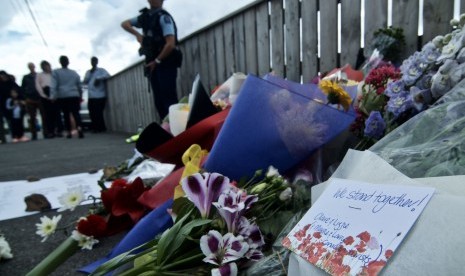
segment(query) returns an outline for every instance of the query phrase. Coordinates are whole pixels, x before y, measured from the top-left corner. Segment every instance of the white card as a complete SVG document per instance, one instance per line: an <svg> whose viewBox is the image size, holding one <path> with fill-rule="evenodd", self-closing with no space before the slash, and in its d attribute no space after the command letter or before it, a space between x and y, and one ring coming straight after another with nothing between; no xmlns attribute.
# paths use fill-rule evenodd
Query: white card
<svg viewBox="0 0 465 276"><path fill-rule="evenodd" d="M330 184L321 196L283 241L283 245L311 263L333 275L377 275L386 264L419 216L434 193L434 188L406 186L370 184L357 181L338 179L332 179Z"/></svg>

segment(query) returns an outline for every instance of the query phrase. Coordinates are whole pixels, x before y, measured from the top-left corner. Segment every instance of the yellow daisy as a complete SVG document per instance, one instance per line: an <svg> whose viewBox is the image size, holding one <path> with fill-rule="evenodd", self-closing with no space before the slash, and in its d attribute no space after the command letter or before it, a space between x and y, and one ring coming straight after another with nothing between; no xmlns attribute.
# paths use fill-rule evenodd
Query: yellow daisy
<svg viewBox="0 0 465 276"><path fill-rule="evenodd" d="M335 82L334 82L330 80L321 80L319 84L319 86L323 93L327 95L328 101L331 104L336 104L341 105L344 109L346 112L349 108L352 102L352 100L349 94L341 87Z"/></svg>

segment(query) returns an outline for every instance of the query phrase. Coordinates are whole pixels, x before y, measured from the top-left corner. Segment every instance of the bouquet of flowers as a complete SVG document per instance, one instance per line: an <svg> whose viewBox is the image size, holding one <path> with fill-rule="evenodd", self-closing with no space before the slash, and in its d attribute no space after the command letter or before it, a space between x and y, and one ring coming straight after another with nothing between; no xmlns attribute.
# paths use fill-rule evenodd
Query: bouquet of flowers
<svg viewBox="0 0 465 276"><path fill-rule="evenodd" d="M257 172L254 178L248 181L232 182L226 177L217 173L196 173L185 178L180 182L186 196L175 200L171 211L175 224L153 240L119 256L109 261L96 270L92 275L103 275L113 270L129 275L138 275L142 273L174 275L196 274L201 275L211 274L220 275L237 275L238 271L244 270L265 256L270 250L270 246L276 237L273 233L278 233L293 215L288 215L281 225L276 218L281 212L289 211L309 203L309 196L306 189L292 185L281 176L274 168L270 168L265 176L261 176L261 172ZM276 231L269 230L273 227L266 226L273 218L278 225Z"/></svg>
<svg viewBox="0 0 465 276"><path fill-rule="evenodd" d="M364 149L369 147L388 133L415 115L428 107L435 100L432 96L433 82L433 77L440 68L438 68L437 60L440 55L440 49L432 42L425 45L421 51L417 52L404 61L399 69L388 63L383 63L369 72L363 84L360 85L359 97L356 106L357 114L357 118L351 129L354 133L362 139L356 149Z"/></svg>

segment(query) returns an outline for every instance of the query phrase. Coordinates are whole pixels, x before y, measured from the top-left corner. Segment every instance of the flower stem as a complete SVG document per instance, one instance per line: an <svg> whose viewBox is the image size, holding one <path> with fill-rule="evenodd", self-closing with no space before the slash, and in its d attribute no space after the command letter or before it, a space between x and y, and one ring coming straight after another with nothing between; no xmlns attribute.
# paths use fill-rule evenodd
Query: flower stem
<svg viewBox="0 0 465 276"><path fill-rule="evenodd" d="M27 276L40 275L48 275L52 272L59 266L63 263L76 252L79 250L78 242L71 237L69 237L63 242L52 252L36 266L32 270L26 274Z"/></svg>

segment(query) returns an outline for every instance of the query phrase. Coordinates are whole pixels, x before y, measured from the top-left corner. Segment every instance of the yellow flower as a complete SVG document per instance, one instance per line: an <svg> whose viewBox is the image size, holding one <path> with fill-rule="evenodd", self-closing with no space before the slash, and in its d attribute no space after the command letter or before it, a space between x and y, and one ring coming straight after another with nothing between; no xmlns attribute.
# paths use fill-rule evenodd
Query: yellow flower
<svg viewBox="0 0 465 276"><path fill-rule="evenodd" d="M342 105L345 111L349 110L350 105L352 102L352 100L349 94L341 87L335 82L334 82L330 80L324 80L320 81L319 86L323 93L327 95L328 101L331 104L335 104Z"/></svg>

